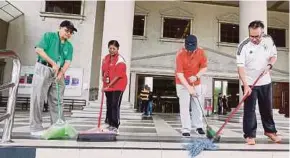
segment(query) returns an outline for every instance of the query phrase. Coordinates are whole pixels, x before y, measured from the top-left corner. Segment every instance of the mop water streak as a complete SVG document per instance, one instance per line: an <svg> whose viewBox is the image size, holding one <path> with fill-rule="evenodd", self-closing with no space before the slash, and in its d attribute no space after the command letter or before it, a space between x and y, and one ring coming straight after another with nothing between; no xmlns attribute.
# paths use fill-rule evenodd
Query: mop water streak
<svg viewBox="0 0 290 158"><path fill-rule="evenodd" d="M118 135L114 132L104 129L101 128L101 122L103 106L104 98L104 92L102 92L101 100L100 111L98 119L98 123L96 128L91 129L87 131L79 132L78 136L77 141L97 142L114 141L116 141L116 136Z"/></svg>

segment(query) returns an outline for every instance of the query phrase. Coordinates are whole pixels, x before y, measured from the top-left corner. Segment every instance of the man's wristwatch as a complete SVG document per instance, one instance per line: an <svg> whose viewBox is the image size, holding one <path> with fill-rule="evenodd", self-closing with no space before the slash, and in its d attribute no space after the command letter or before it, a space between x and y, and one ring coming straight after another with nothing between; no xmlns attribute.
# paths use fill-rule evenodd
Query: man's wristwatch
<svg viewBox="0 0 290 158"><path fill-rule="evenodd" d="M271 67L269 68L272 69L273 65L271 64L266 65Z"/></svg>

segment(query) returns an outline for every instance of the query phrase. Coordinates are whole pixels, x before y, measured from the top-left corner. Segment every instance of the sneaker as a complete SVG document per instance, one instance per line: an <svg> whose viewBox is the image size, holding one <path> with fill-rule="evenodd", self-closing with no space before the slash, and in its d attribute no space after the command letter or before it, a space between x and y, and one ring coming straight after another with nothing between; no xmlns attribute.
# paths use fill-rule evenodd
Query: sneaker
<svg viewBox="0 0 290 158"><path fill-rule="evenodd" d="M282 142L281 141L281 138L276 135L278 134L274 133L271 133L265 132L264 135L270 138L273 142L278 143Z"/></svg>
<svg viewBox="0 0 290 158"><path fill-rule="evenodd" d="M204 135L205 133L203 129L201 128L197 128L196 130L198 134Z"/></svg>
<svg viewBox="0 0 290 158"><path fill-rule="evenodd" d="M112 130L112 126L108 125L108 126L104 128L105 130L110 131Z"/></svg>
<svg viewBox="0 0 290 158"><path fill-rule="evenodd" d="M116 133L116 135L119 135L119 129L118 128L114 128L113 126L112 132Z"/></svg>
<svg viewBox="0 0 290 158"><path fill-rule="evenodd" d="M41 137L44 133L46 131L42 130L40 131L38 131L30 132L30 135L36 137Z"/></svg>
<svg viewBox="0 0 290 158"><path fill-rule="evenodd" d="M246 139L246 143L249 145L255 145L256 143L254 138L248 137Z"/></svg>
<svg viewBox="0 0 290 158"><path fill-rule="evenodd" d="M190 133L182 133L182 136L186 137L190 137Z"/></svg>

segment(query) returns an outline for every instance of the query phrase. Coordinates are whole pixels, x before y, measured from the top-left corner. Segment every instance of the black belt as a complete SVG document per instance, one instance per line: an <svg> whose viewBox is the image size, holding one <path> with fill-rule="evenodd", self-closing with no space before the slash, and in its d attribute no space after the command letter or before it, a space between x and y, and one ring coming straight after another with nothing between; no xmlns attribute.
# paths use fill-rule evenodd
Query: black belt
<svg viewBox="0 0 290 158"><path fill-rule="evenodd" d="M41 64L52 68L52 65L45 61L38 60L37 62L41 63Z"/></svg>

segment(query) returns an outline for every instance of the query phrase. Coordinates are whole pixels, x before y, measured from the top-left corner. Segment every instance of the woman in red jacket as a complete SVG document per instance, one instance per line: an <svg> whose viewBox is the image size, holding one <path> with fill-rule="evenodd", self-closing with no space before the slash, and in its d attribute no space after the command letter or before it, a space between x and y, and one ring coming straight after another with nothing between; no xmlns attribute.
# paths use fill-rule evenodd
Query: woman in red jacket
<svg viewBox="0 0 290 158"><path fill-rule="evenodd" d="M119 133L118 129L120 124L120 106L122 98L123 93L126 88L127 84L126 65L124 58L120 55L118 51L119 49L119 45L118 41L114 40L112 40L108 42L109 54L105 56L102 62L102 68L103 86L103 90L105 93L107 100L106 98L107 110L107 121L109 125L109 130L114 132Z"/></svg>

